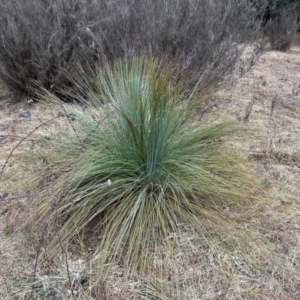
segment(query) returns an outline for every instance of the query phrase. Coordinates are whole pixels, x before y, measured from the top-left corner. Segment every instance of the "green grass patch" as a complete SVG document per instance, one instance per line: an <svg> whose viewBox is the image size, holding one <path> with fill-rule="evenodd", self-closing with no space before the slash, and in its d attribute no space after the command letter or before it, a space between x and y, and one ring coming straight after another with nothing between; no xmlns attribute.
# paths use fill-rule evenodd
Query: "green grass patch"
<svg viewBox="0 0 300 300"><path fill-rule="evenodd" d="M129 61L121 61L96 71L97 96L94 92L88 99L88 107L72 105L64 105L64 109L72 118L70 128L54 140L50 140L40 153L44 163L31 179L40 182L36 177L44 178L43 184L35 188L38 196L34 196L35 214L36 220L49 223L49 242L52 255L76 241L94 243L101 277L115 262L130 271L137 270L147 271L155 265L156 252L163 256L164 246L169 252L184 246L177 234L199 235L204 243L213 243L213 236L218 236L234 234L233 223L228 216L238 208L245 207L257 198L252 194L256 186L255 181L247 171L241 159L226 149L226 141L236 127L229 123L212 123L208 124L193 122L196 111L197 93L193 94L188 101L178 101L184 89L177 83L175 87L171 66L160 62L153 58L136 58ZM44 96L49 103L57 98L46 91ZM87 78L82 78L83 85Z"/></svg>

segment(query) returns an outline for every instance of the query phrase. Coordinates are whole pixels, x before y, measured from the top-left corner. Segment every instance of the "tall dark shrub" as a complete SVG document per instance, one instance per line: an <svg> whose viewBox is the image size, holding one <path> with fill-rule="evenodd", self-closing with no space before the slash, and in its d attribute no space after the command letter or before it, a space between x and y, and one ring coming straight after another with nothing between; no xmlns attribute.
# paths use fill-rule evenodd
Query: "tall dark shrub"
<svg viewBox="0 0 300 300"><path fill-rule="evenodd" d="M300 5L300 1L298 0L269 0L266 9L265 14L266 18L274 18L278 16L282 10L283 10L292 6L293 6L294 9L298 10L298 15L299 13Z"/></svg>
<svg viewBox="0 0 300 300"><path fill-rule="evenodd" d="M59 71L69 66L74 60L89 54L90 41L84 33L80 22L85 20L87 13L90 15L92 11L91 6L85 0L79 1L60 1L26 0L22 1L14 0L9 1L1 0L0 13L1 34L0 55L0 75L2 80L15 91L20 92L28 92L32 80L39 80L49 89L58 79Z"/></svg>
<svg viewBox="0 0 300 300"><path fill-rule="evenodd" d="M108 60L140 54L151 51L154 56L161 57L167 56L178 59L178 70L185 69L188 78L207 84L215 83L225 78L229 78L237 60L241 56L243 46L253 41L255 29L255 11L248 0L146 0L142 1L134 0L46 0L0 0L0 78L15 91L23 93L28 92L33 80L38 80L48 89L58 84L62 79L60 75L62 70L68 69L75 61L82 60L103 62Z"/></svg>
<svg viewBox="0 0 300 300"><path fill-rule="evenodd" d="M296 5L292 5L287 7L279 9L280 10L276 12L275 17L269 19L269 21L267 22L265 31L268 38L269 38L270 44L272 49L281 51L285 51L289 50L296 36L297 31L298 27L298 19L299 13L296 8Z"/></svg>

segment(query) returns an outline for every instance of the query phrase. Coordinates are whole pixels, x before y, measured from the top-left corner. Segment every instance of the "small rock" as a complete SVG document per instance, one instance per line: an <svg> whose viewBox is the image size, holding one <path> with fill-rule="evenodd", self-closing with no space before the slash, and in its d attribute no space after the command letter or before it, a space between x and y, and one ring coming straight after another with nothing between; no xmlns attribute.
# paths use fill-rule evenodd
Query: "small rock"
<svg viewBox="0 0 300 300"><path fill-rule="evenodd" d="M21 110L19 112L19 118L31 119L31 114L29 110L25 111Z"/></svg>

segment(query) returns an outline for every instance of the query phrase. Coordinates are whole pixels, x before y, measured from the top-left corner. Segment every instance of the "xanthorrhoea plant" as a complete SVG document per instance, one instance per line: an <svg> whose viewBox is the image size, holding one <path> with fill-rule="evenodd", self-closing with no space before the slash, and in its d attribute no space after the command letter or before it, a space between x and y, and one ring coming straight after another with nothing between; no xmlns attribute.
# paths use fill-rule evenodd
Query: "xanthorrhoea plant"
<svg viewBox="0 0 300 300"><path fill-rule="evenodd" d="M88 108L69 106L65 108L75 118L71 125L75 130L50 143L50 150L46 151L47 161L47 172L56 174L57 179L42 189L38 199L37 218L49 217L61 226L52 238L54 252L69 242L86 229L91 228L94 236L99 237L98 249L101 265L111 262L125 261L130 268L145 266L149 262L145 258L163 243L167 244L169 233L192 229L198 234L205 236L206 232L214 228L218 232L226 223L222 214L224 205L231 207L238 206L247 199L247 189L252 183L239 165L240 161L236 156L228 154L222 138L232 131L232 125L221 123L204 124L193 122L193 101L179 102L180 86L172 84L172 68L152 58L135 58L130 60L118 62L97 71L97 94L91 92ZM48 101L53 95L45 92Z"/></svg>

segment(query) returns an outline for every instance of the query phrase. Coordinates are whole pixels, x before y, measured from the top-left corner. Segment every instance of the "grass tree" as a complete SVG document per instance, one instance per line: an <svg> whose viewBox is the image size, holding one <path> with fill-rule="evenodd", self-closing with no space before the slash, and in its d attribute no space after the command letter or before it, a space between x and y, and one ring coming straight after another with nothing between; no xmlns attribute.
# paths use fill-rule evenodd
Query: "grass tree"
<svg viewBox="0 0 300 300"><path fill-rule="evenodd" d="M54 253L87 233L90 241L94 238L97 242L96 251L103 273L110 263L121 263L127 266L129 270L145 269L149 263L149 256L162 246L174 248L174 239L170 239L170 235L182 232L192 232L207 238L209 233L223 233L230 227L230 221L224 219L224 208L232 208L243 205L254 198L250 195L254 182L241 166L241 159L226 150L224 143L234 128L233 124L213 122L209 124L194 122L196 92L190 96L189 101L180 101L182 89L179 83L174 84L172 67L153 58L135 58L128 60L116 62L96 71L96 80L97 88L89 91L86 79L82 79L82 87L86 92L88 107L63 105L68 115L72 115L71 130L50 141L43 151L45 174L51 179L48 184L43 185L34 200L37 207L35 219L50 221L50 242ZM45 90L43 96L52 101L56 97Z"/></svg>

